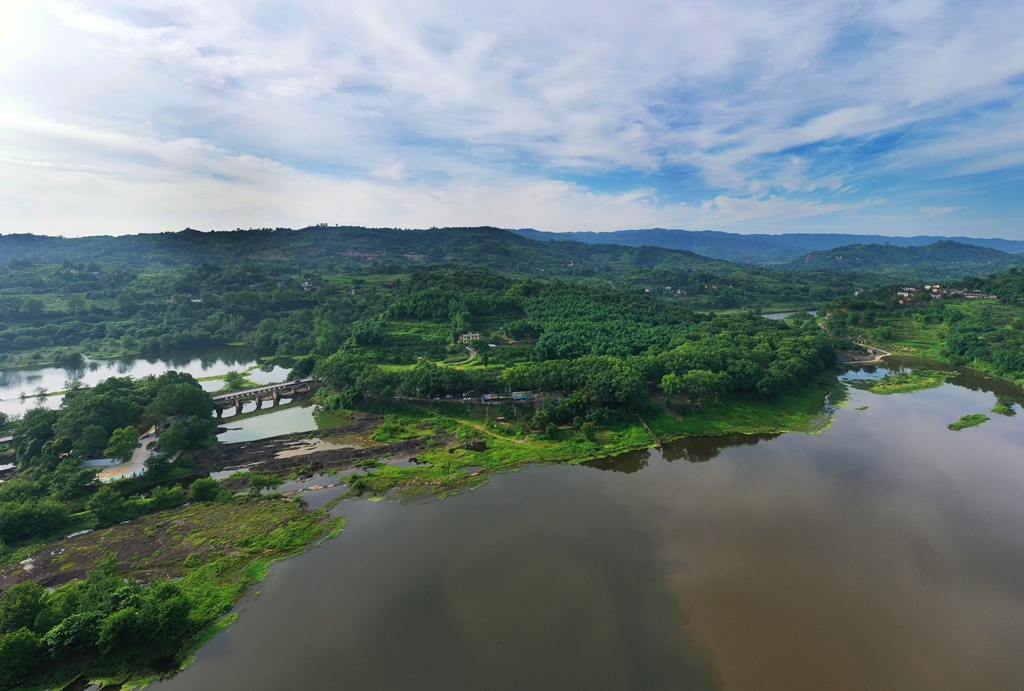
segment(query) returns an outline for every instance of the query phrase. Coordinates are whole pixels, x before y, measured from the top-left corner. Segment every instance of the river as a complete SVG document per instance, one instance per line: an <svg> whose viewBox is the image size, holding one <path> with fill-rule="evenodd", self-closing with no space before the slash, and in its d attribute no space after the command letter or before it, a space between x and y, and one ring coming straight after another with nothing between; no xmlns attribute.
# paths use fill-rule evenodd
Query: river
<svg viewBox="0 0 1024 691"><path fill-rule="evenodd" d="M181 351L155 356L88 361L84 366L71 368L49 366L30 368L11 368L0 370L0 412L13 416L23 415L25 411L38 406L57 408L63 399L62 395L36 395L39 388L50 394L66 389L67 382L78 380L89 387L112 376L130 376L138 378L174 370L187 373L201 380L201 384L207 391L216 391L225 385L222 377L231 371L246 372L246 378L260 385L286 381L290 369L285 362L274 362L262 367L256 353L250 349L237 347L220 347ZM299 400L277 407L267 402L258 413L255 402L245 403L242 416L236 418L229 409L223 418L218 438L223 442L251 441L291 432L308 431L345 424L342 418L323 413L307 400Z"/></svg>
<svg viewBox="0 0 1024 691"><path fill-rule="evenodd" d="M496 477L480 489L435 502L345 501L334 510L350 519L341 536L273 568L258 590L238 604L239 620L200 651L193 666L154 687L162 691L284 689L787 689L1017 689L1024 675L1024 418L994 414L981 426L952 433L946 426L966 413L986 413L1005 389L969 372L934 390L886 397L855 389L824 433L691 440L590 465L534 467ZM880 376L877 367L853 376Z"/></svg>

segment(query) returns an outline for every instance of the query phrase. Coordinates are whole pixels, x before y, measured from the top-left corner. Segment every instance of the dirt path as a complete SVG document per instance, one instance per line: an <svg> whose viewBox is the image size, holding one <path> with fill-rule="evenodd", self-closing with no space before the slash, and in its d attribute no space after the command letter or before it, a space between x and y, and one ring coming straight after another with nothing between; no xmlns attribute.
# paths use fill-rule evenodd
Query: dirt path
<svg viewBox="0 0 1024 691"><path fill-rule="evenodd" d="M843 352L838 353L838 358L839 362L848 364L859 363L874 363L881 362L884 358L892 355L892 353L876 347L861 343L867 350L869 354L865 355L859 353Z"/></svg>
<svg viewBox="0 0 1024 691"><path fill-rule="evenodd" d="M525 439L510 439L487 428L485 425L467 420L459 420L459 423L467 426L472 427L480 432L487 434L495 438L505 441L512 441L513 443L520 444L524 443Z"/></svg>
<svg viewBox="0 0 1024 691"><path fill-rule="evenodd" d="M873 363L880 362L885 358L893 354L880 348L863 343L857 343L868 351L867 356L859 353L841 351L837 353L838 361L845 364L862 363ZM820 328L829 333L826 323L831 316L831 313L826 313L823 318L817 322Z"/></svg>
<svg viewBox="0 0 1024 691"><path fill-rule="evenodd" d="M136 476L144 473L146 462L154 452L149 446L156 438L156 428L153 427L144 434L139 437L139 447L135 449L131 459L124 463L104 468L97 476L100 482L108 483L114 480Z"/></svg>
<svg viewBox="0 0 1024 691"><path fill-rule="evenodd" d="M477 352L473 349L467 346L466 348L469 352L467 359L458 362L448 363L448 366L459 366L467 364L471 362L476 358Z"/></svg>

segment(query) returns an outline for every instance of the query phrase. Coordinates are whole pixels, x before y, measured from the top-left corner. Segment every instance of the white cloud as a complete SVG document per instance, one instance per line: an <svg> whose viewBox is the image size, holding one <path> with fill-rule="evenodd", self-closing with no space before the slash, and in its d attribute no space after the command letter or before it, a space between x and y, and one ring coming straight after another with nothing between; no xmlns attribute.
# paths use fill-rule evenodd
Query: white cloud
<svg viewBox="0 0 1024 691"><path fill-rule="evenodd" d="M556 228L692 224L755 231L763 224L860 213L892 176L943 177L1020 169L1024 164L1019 115L1024 93L1024 4L1010 0L983 3L869 0L852 5L839 0L748 2L733 0L642 1L633 4L526 0L513 4L458 0L441 5L403 0L286 3L251 0L151 0L143 6L123 0L8 0L0 10L0 26L17 27L0 36L5 95L0 103L1 197L6 208L34 209L42 230L50 210L11 162L51 162L62 175L49 184L102 188L108 197L94 208L83 193L76 208L79 220L125 213L125 227L173 221L160 199L173 197L181 210L236 226L231 209L259 209L269 217L329 216L336 196L368 218L348 217L345 222L375 224L399 217L403 226L464 222ZM564 180L616 177L614 188L640 192L604 193ZM276 193L307 185L323 195L298 194L304 208ZM683 170L686 190L664 180ZM258 201L262 197L284 204L279 212ZM19 228L34 221L22 211ZM139 202L150 197L158 212Z"/></svg>
<svg viewBox="0 0 1024 691"><path fill-rule="evenodd" d="M964 207L922 207L920 210L924 215L930 217L943 216L960 210Z"/></svg>

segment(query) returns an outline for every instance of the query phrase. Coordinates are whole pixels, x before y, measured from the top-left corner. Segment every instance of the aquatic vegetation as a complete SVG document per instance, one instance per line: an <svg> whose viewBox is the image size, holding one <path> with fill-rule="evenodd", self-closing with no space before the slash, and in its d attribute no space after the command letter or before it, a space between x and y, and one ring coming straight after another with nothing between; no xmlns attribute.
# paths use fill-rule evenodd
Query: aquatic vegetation
<svg viewBox="0 0 1024 691"><path fill-rule="evenodd" d="M990 418L983 414L969 414L963 416L957 421L948 425L948 428L953 431L959 431L971 427L977 426L989 420Z"/></svg>

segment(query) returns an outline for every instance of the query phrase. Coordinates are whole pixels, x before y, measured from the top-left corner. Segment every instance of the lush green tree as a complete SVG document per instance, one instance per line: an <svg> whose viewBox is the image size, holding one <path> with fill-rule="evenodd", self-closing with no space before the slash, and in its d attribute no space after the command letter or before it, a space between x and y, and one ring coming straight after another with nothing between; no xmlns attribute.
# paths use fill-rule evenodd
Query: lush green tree
<svg viewBox="0 0 1024 691"><path fill-rule="evenodd" d="M10 545L15 545L33 538L49 537L66 528L69 523L69 509L58 501L48 498L31 500L20 502L10 502L0 503L0 541Z"/></svg>
<svg viewBox="0 0 1024 691"><path fill-rule="evenodd" d="M74 450L80 457L90 458L98 456L103 452L107 445L111 435L101 426L97 424L90 424L82 428L79 438L74 443Z"/></svg>
<svg viewBox="0 0 1024 691"><path fill-rule="evenodd" d="M230 391L234 391L244 389L246 386L245 377L241 372L235 371L229 371L224 377L225 384L224 388Z"/></svg>
<svg viewBox="0 0 1024 691"><path fill-rule="evenodd" d="M11 687L28 674L39 667L46 659L46 649L40 637L35 633L25 628L7 634L0 638L0 687Z"/></svg>
<svg viewBox="0 0 1024 691"><path fill-rule="evenodd" d="M693 400L701 405L708 405L716 403L719 396L727 390L729 383L729 376L722 372L714 372L707 370L689 370L680 379L682 390L688 394Z"/></svg>
<svg viewBox="0 0 1024 691"><path fill-rule="evenodd" d="M193 415L181 420L177 420L160 433L156 444L160 450L171 455L183 451L205 448L215 441L214 431L216 426L210 417L202 418Z"/></svg>
<svg viewBox="0 0 1024 691"><path fill-rule="evenodd" d="M676 373L671 372L664 375L661 380L660 387L665 394L667 400L671 406L671 397L682 393L684 389L682 381Z"/></svg>
<svg viewBox="0 0 1024 691"><path fill-rule="evenodd" d="M120 520L123 514L125 506L125 501L121 494L108 485L102 485L86 503L86 508L93 513L99 527L105 527L113 524Z"/></svg>
<svg viewBox="0 0 1024 691"><path fill-rule="evenodd" d="M153 422L158 422L173 415L208 417L212 414L213 408L212 398L193 378L186 375L179 375L185 380L162 383L158 381L159 387L155 399L146 407L145 418Z"/></svg>
<svg viewBox="0 0 1024 691"><path fill-rule="evenodd" d="M85 651L97 647L100 631L104 618L103 614L97 610L86 611L73 613L48 630L43 639L51 658L60 659L68 655Z"/></svg>
<svg viewBox="0 0 1024 691"><path fill-rule="evenodd" d="M185 492L181 486L176 485L170 488L159 486L153 489L151 494L154 510L162 510L179 506L184 503L185 497Z"/></svg>
<svg viewBox="0 0 1024 691"><path fill-rule="evenodd" d="M32 629L36 619L43 607L46 594L46 590L34 581L26 580L11 586L0 597L0 633L8 633L21 628Z"/></svg>
<svg viewBox="0 0 1024 691"><path fill-rule="evenodd" d="M138 432L134 427L129 426L115 429L111 435L104 452L109 457L122 462L130 461L135 451L140 445Z"/></svg>
<svg viewBox="0 0 1024 691"><path fill-rule="evenodd" d="M219 501L227 497L228 493L218 481L209 477L196 479L189 487L189 500L193 502L208 502Z"/></svg>
<svg viewBox="0 0 1024 691"><path fill-rule="evenodd" d="M108 654L117 650L133 647L146 638L148 623L137 607L125 607L116 610L107 616L102 622L98 639L98 646L101 652Z"/></svg>

